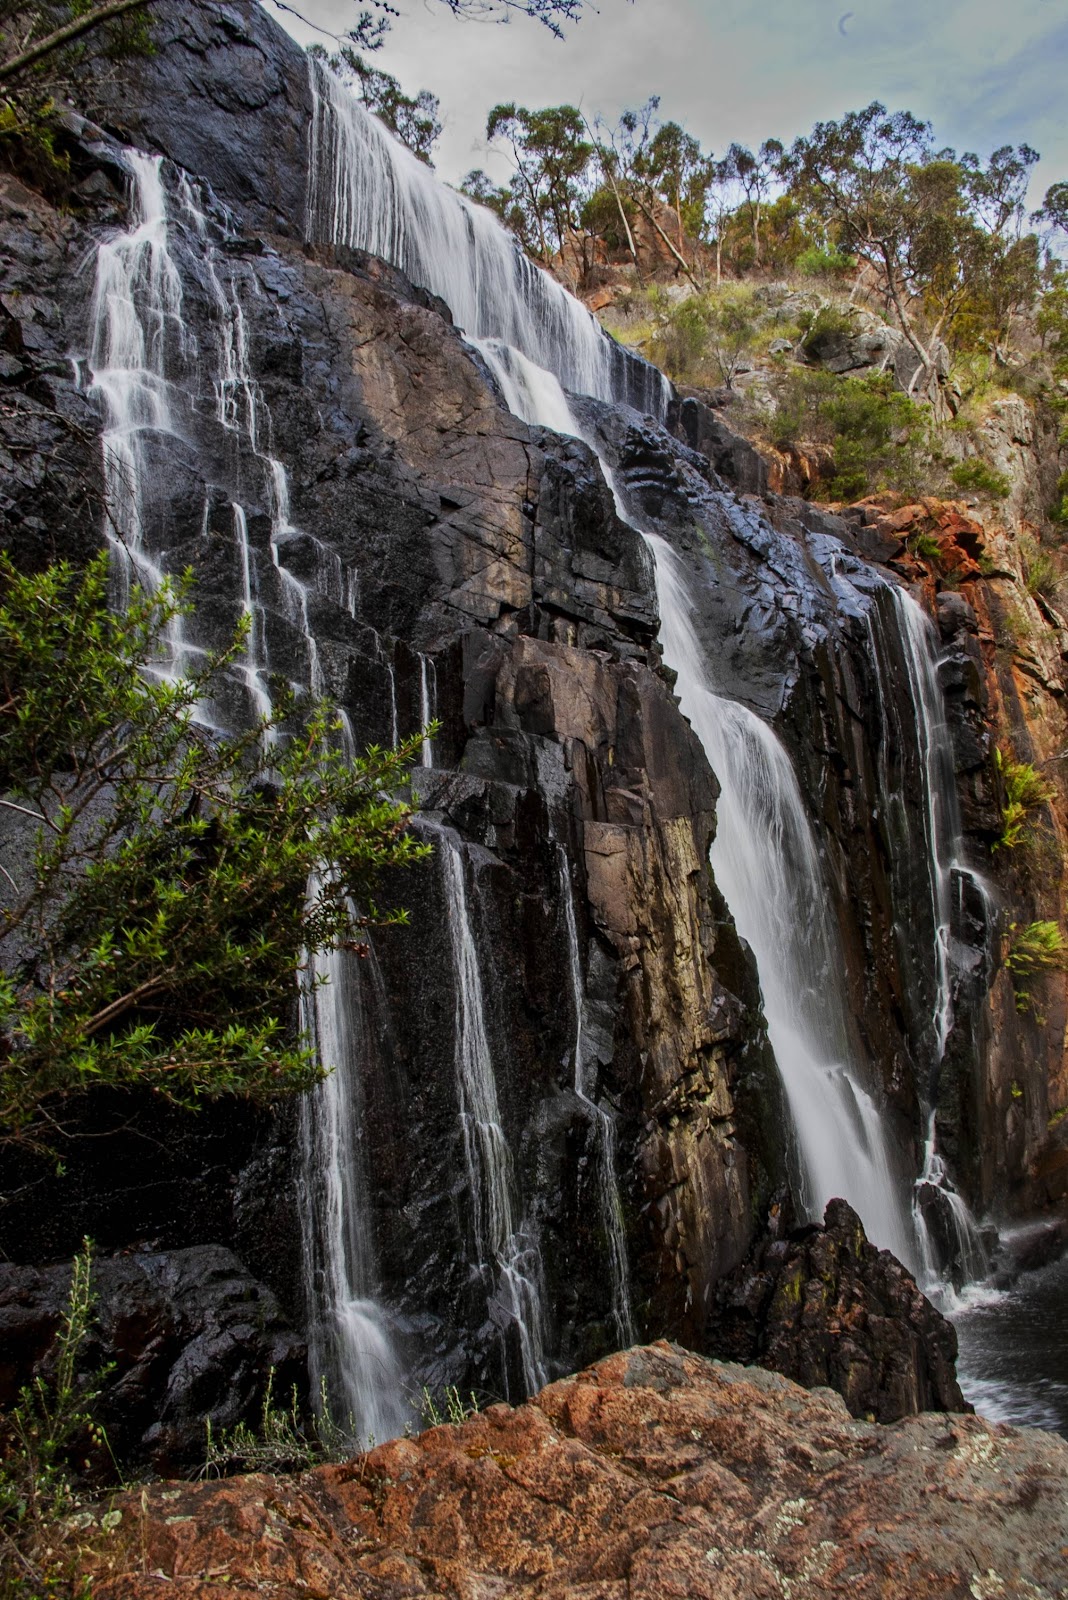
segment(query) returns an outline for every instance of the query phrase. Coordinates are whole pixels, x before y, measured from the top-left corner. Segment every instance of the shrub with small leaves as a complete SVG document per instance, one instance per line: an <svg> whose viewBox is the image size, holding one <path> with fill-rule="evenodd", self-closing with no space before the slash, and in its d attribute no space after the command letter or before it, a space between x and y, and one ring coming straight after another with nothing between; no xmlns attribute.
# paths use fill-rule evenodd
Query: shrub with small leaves
<svg viewBox="0 0 1068 1600"><path fill-rule="evenodd" d="M420 746L417 738L391 752L372 747L355 762L342 753L338 720L329 705L286 703L247 732L223 738L198 725L193 714L242 647L242 639L177 682L152 671L168 624L185 602L166 585L152 597L134 592L123 615L109 610L107 564L101 557L80 574L62 564L29 578L0 563L0 809L9 842L0 894L0 1139L52 1151L68 1097L99 1086L142 1087L183 1106L226 1093L262 1101L307 1088L327 1069L291 1031L298 981L311 952L331 945L359 949L370 924L404 921L404 912L378 908L374 888L383 869L412 863L429 852L408 830L409 808L395 797Z"/></svg>

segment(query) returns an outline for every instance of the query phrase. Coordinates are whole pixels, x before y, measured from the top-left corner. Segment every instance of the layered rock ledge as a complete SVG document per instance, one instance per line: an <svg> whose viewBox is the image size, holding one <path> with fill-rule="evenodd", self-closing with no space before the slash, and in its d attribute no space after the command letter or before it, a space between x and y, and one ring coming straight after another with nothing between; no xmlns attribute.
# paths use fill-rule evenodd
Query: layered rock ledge
<svg viewBox="0 0 1068 1600"><path fill-rule="evenodd" d="M805 1390L775 1373L708 1360L662 1342L610 1357L515 1410L500 1404L466 1421L378 1447L365 1456L286 1480L255 1476L198 1484L160 1484L118 1496L90 1522L83 1512L66 1537L98 1600L245 1600L268 1594L276 1600L398 1600L402 1597L581 1597L585 1600L661 1600L673 1596L728 1600L809 1600L819 1596L1045 1600L1068 1587L1068 1444L1048 1434L985 1423L980 1418L926 1414L891 1427L855 1421L837 1394Z"/></svg>

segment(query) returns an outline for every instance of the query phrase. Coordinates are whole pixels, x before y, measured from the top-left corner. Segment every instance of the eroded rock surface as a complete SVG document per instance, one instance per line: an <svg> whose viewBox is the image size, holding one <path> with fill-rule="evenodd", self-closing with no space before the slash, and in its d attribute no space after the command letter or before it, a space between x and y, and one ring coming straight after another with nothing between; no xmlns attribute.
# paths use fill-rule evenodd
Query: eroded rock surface
<svg viewBox="0 0 1068 1600"><path fill-rule="evenodd" d="M773 1373L705 1360L664 1343L619 1354L550 1387L518 1410L499 1405L459 1426L443 1426L292 1480L251 1477L216 1483L157 1485L112 1501L109 1534L83 1516L66 1537L99 1600L231 1600L269 1594L276 1600L399 1600L403 1596L583 1597L587 1600L807 1600L836 1595L885 1600L1048 1600L1068 1585L1068 1444L1038 1432L989 1425L977 1418L925 1415L891 1428L854 1421L837 1395L806 1391Z"/></svg>

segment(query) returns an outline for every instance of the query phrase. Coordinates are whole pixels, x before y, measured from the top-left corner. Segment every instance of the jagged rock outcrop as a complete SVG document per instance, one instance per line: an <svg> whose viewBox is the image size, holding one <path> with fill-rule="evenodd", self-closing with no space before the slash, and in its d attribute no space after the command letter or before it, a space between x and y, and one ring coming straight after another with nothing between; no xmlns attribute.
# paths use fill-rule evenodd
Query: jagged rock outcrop
<svg viewBox="0 0 1068 1600"><path fill-rule="evenodd" d="M616 1355L547 1389L516 1411L500 1405L465 1422L377 1448L365 1457L288 1480L251 1477L194 1485L153 1485L70 1519L60 1549L92 1581L95 1600L146 1600L160 1592L201 1600L271 1592L278 1600L471 1595L652 1600L675 1594L712 1600L847 1595L882 1600L942 1600L949 1595L990 1600L1051 1600L1068 1582L1068 1444L1046 1434L989 1425L974 1417L922 1416L888 1429L853 1420L837 1395L803 1390L777 1374L702 1359L665 1343Z"/></svg>
<svg viewBox="0 0 1068 1600"><path fill-rule="evenodd" d="M809 1388L828 1387L842 1395L852 1415L889 1423L922 1411L962 1412L966 1409L955 1375L957 1340L953 1327L920 1292L912 1276L889 1252L877 1250L867 1239L860 1218L844 1200L829 1203L822 1227L810 1227L760 1242L749 1259L719 1283L705 1348L722 1358L768 1367Z"/></svg>
<svg viewBox="0 0 1068 1600"><path fill-rule="evenodd" d="M207 1424L218 1434L242 1421L256 1426L265 1385L271 1377L275 1394L285 1403L293 1388L302 1399L307 1390L306 1347L300 1336L288 1325L273 1294L222 1245L208 1245L167 1252L142 1251L93 1261L91 1278L95 1304L89 1333L76 1352L79 1381L100 1392L93 1404L94 1421L104 1427L111 1450L122 1460L136 1460L162 1474L196 1467L203 1462ZM54 1338L68 1307L71 1278L70 1263L42 1269L0 1262L0 1406L12 1405L33 1373L50 1378Z"/></svg>

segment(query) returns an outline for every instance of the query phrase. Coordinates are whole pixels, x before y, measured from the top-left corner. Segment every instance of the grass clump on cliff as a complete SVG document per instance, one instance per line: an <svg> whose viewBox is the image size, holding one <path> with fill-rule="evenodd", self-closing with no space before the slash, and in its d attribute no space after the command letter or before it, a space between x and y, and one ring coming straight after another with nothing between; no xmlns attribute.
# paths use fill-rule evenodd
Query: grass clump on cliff
<svg viewBox="0 0 1068 1600"><path fill-rule="evenodd" d="M0 563L0 822L7 835L0 905L0 1140L52 1151L69 1097L100 1087L141 1087L182 1106L228 1093L262 1101L310 1087L326 1068L290 1027L299 982L311 952L331 945L359 949L368 925L404 920L403 912L379 910L373 892L382 869L411 863L428 852L408 831L408 807L389 796L401 786L419 741L350 761L341 753L337 718L328 704L286 704L247 732L221 738L197 724L196 711L243 647L242 631L229 649L176 680L160 674L161 642L185 606L182 594L166 586L152 596L135 591L124 615L109 610L107 561L101 556L81 574L63 563L29 578Z"/></svg>
<svg viewBox="0 0 1068 1600"><path fill-rule="evenodd" d="M1058 923L1048 920L1036 920L1024 926L1012 923L1009 930L1009 945L1005 961L1012 978L1017 1012L1025 1013L1034 1006L1034 995L1027 986L1032 978L1046 973L1068 969L1068 943Z"/></svg>
<svg viewBox="0 0 1068 1600"><path fill-rule="evenodd" d="M1030 763L1018 762L998 748L995 752L995 761L1002 780L1005 798L1002 810L1002 830L993 848L1014 848L1029 845L1034 837L1033 826L1037 813L1056 798L1056 790Z"/></svg>

